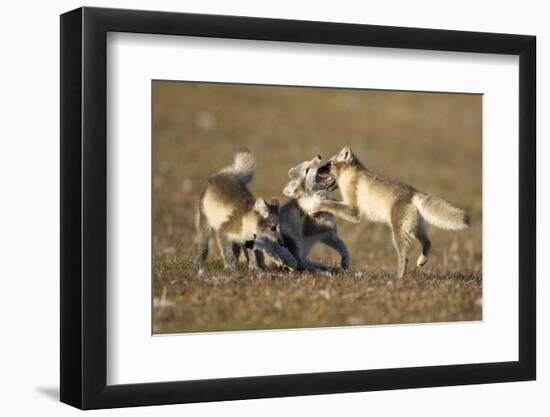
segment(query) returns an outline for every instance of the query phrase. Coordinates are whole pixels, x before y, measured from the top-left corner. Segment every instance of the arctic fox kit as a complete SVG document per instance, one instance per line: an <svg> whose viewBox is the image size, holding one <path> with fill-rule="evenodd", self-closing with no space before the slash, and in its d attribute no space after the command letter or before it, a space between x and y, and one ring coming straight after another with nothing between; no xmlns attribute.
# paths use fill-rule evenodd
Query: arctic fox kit
<svg viewBox="0 0 550 417"><path fill-rule="evenodd" d="M338 234L334 215L328 212L321 211L323 202L330 198L329 193L336 188L335 180L329 173L329 162L323 163L321 155L288 170L290 180L282 192L291 200L281 207L280 216L281 233L286 246L295 258L299 269L315 272L330 271L325 265L308 260L307 257L312 248L316 243L320 242L336 250L341 256L341 268L348 269L350 262L350 257L348 249Z"/></svg>
<svg viewBox="0 0 550 417"><path fill-rule="evenodd" d="M196 219L198 250L196 262L201 269L208 256L209 241L214 231L217 235L218 241L226 269L234 269L238 260L241 249L244 249L251 268L263 267L263 256L261 252L245 248L245 243L253 241L258 236L264 236L282 243L279 226L279 202L275 200L268 204L262 197L254 198L247 186L252 182L255 173L256 163L254 155L248 151L243 151L236 154L232 165L209 177L200 195Z"/></svg>
<svg viewBox="0 0 550 417"><path fill-rule="evenodd" d="M422 251L417 261L417 266L423 266L427 262L431 247L431 243L426 232L426 222L440 228L450 230L460 230L469 227L469 215L464 211L454 207L443 199L420 192L405 184L373 173L364 167L349 147L345 147L331 159L331 168L330 172L335 178L342 195L344 204L348 206L351 214L347 219L358 223L362 217L373 222L381 222L390 226L394 244L398 258L398 277L403 278L406 273L408 261L408 250L414 238L421 244Z"/></svg>

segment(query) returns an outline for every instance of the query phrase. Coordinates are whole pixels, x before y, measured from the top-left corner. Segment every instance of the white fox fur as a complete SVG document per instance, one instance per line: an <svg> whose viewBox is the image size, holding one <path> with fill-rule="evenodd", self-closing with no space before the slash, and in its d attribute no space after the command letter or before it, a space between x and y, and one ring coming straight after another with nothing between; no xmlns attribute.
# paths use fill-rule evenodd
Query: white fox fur
<svg viewBox="0 0 550 417"><path fill-rule="evenodd" d="M251 152L247 151L240 151L235 155L233 164L222 169L219 173L226 173L236 175L243 184L248 185L252 182L255 175L256 167L256 161L255 157Z"/></svg>
<svg viewBox="0 0 550 417"><path fill-rule="evenodd" d="M412 197L412 202L416 206L424 220L433 225L439 228L447 230L461 230L467 228L469 223L469 219L466 212L453 206L444 200L434 196L418 192Z"/></svg>

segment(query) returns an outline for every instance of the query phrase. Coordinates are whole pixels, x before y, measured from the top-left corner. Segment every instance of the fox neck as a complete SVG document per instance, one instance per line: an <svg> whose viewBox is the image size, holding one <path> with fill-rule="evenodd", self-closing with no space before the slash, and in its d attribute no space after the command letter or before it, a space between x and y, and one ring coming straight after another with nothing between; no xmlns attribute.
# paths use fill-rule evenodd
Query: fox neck
<svg viewBox="0 0 550 417"><path fill-rule="evenodd" d="M337 177L337 184L342 196L345 203L350 204L355 200L354 197L356 193L357 183L359 175L361 168L357 166L351 165L342 168L339 173Z"/></svg>
<svg viewBox="0 0 550 417"><path fill-rule="evenodd" d="M237 242L243 242L254 239L254 235L258 235L259 227L258 228L259 220L259 215L252 209L239 216L234 217L222 226L221 231L231 240Z"/></svg>
<svg viewBox="0 0 550 417"><path fill-rule="evenodd" d="M242 241L245 241L254 239L254 235L258 235L259 229L259 222L258 215L253 209L244 215L242 219L241 238Z"/></svg>
<svg viewBox="0 0 550 417"><path fill-rule="evenodd" d="M296 200L297 204L302 211L307 214L311 215L316 212L317 203L320 198L318 195L300 195Z"/></svg>

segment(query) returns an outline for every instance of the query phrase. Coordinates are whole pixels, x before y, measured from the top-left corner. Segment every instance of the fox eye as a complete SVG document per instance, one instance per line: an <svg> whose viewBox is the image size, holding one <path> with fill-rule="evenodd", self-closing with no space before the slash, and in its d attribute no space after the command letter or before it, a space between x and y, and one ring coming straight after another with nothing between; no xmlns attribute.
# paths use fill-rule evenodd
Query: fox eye
<svg viewBox="0 0 550 417"><path fill-rule="evenodd" d="M275 226L271 226L270 230L271 228L271 231L275 232L273 231L276 231L277 227Z"/></svg>

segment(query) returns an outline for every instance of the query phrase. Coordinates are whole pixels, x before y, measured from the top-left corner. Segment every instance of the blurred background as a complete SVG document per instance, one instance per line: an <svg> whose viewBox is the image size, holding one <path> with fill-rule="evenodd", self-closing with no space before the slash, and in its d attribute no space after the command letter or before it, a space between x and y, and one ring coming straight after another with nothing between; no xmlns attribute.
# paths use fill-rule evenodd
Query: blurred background
<svg viewBox="0 0 550 417"><path fill-rule="evenodd" d="M288 169L319 154L328 159L346 145L351 146L364 165L373 171L407 183L422 191L436 195L469 212L472 218L472 228L458 233L429 228L433 246L432 256L422 273L444 278L450 274L465 274L475 281L470 295L467 314L464 306L457 308L454 315L447 312L439 317L396 314L389 322L400 322L481 318L482 202L482 95L246 85L161 81L153 81L153 132L154 280L155 296L166 304L166 309L157 308L159 329L170 331L182 330L186 311L177 312L195 273L190 262L194 256L194 208L201 188L208 176L229 164L238 149L246 147L257 156L257 174L250 190L257 196L279 197L282 202L287 201L281 192L288 179ZM352 270L364 272L373 279L381 272L394 277L396 258L387 226L365 222L355 225L338 220L338 228L352 255ZM318 246L311 256L326 263L336 264L340 261L334 251ZM370 314L367 319L362 318L358 323L387 322L387 315ZM220 255L213 241L210 259L219 265ZM415 261L420 248L414 247L411 259ZM414 279L415 262L411 262L410 270ZM197 300L204 310L207 301ZM169 305L175 311L168 315Z"/></svg>

